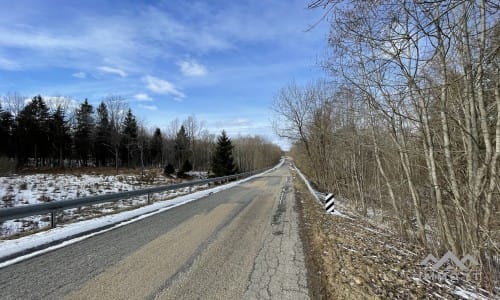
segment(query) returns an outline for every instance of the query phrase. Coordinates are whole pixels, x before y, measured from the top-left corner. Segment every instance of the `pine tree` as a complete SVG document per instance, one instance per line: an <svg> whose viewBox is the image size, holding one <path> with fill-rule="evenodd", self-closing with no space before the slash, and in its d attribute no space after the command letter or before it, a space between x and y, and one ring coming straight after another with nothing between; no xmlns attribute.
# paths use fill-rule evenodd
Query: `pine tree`
<svg viewBox="0 0 500 300"><path fill-rule="evenodd" d="M111 157L111 139L112 131L111 124L109 120L109 116L106 104L103 101L96 110L97 114L97 120L95 137L94 150L96 161L96 166L105 166L107 162Z"/></svg>
<svg viewBox="0 0 500 300"><path fill-rule="evenodd" d="M221 134L218 138L215 152L212 161L212 172L216 177L237 174L237 169L234 162L232 152L233 147L231 141L227 136L225 131L223 130Z"/></svg>
<svg viewBox="0 0 500 300"><path fill-rule="evenodd" d="M174 149L175 153L175 157L177 164L177 169L181 169L183 163L190 158L190 141L184 126L182 125L176 136Z"/></svg>
<svg viewBox="0 0 500 300"><path fill-rule="evenodd" d="M65 113L61 106L58 106L55 112L50 116L49 129L49 138L51 146L52 158L57 158L59 166L62 167L64 166L64 160L66 156L70 153L71 149L71 142L70 127L65 117Z"/></svg>
<svg viewBox="0 0 500 300"><path fill-rule="evenodd" d="M161 131L158 127L156 129L151 140L151 155L152 163L155 165L162 165L163 149L163 140L162 136Z"/></svg>
<svg viewBox="0 0 500 300"><path fill-rule="evenodd" d="M138 149L137 144L138 133L138 129L137 122L134 115L132 113L131 109L129 109L126 116L124 120L123 127L122 135L120 148L121 148L120 154L122 162L126 162L128 168L133 161L135 165L135 159L134 155L135 155Z"/></svg>
<svg viewBox="0 0 500 300"><path fill-rule="evenodd" d="M93 143L94 120L93 117L93 107L89 104L87 99L85 99L84 103L81 104L79 109L76 112L76 127L74 139L75 150L77 155L82 162L84 166L87 166L90 157L92 153Z"/></svg>
<svg viewBox="0 0 500 300"><path fill-rule="evenodd" d="M48 127L49 113L47 106L40 95L34 97L28 105L24 107L17 117L17 126L15 132L17 142L18 164L22 165L30 157L34 158L35 166L39 166L41 161L43 164L43 162L48 153L49 143Z"/></svg>

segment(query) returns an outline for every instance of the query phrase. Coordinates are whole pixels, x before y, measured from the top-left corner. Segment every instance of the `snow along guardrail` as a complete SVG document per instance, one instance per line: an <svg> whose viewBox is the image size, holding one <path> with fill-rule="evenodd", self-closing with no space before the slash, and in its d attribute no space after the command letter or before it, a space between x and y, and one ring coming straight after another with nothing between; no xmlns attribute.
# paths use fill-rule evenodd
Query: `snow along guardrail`
<svg viewBox="0 0 500 300"><path fill-rule="evenodd" d="M130 191L78 198L44 203L21 206L17 207L5 208L0 208L0 222L15 219L49 213L51 214L51 226L55 228L56 222L56 215L58 211L66 209L75 208L108 202L113 202L133 197L147 195L148 197L148 203L150 203L151 195L157 193L188 187L218 182L221 183L226 182L230 180L237 179L257 174L266 170L267 169L263 169L254 171L232 175L189 182L149 188Z"/></svg>

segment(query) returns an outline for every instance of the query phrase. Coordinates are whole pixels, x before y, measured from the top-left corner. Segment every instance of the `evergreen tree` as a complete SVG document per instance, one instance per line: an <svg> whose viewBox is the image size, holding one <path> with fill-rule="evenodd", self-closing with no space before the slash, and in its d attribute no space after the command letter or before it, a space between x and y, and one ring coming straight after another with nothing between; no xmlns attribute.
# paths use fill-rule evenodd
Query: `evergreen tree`
<svg viewBox="0 0 500 300"><path fill-rule="evenodd" d="M52 157L58 159L58 163L60 167L64 167L64 160L71 150L71 142L70 127L65 117L65 113L61 106L58 106L55 112L50 116L49 129L49 138L51 146Z"/></svg>
<svg viewBox="0 0 500 300"><path fill-rule="evenodd" d="M183 163L190 158L190 141L184 126L182 125L176 136L174 149L176 162L177 162L177 169L181 169Z"/></svg>
<svg viewBox="0 0 500 300"><path fill-rule="evenodd" d="M129 109L126 116L124 120L123 127L120 150L121 148L120 154L122 162L126 162L128 168L131 166L131 163L135 163L134 154L138 151L137 143L138 133L138 129L137 122L134 115L132 113L131 109Z"/></svg>
<svg viewBox="0 0 500 300"><path fill-rule="evenodd" d="M87 99L85 99L84 103L81 104L79 109L76 112L76 127L74 139L75 150L77 155L82 162L84 166L87 166L90 157L92 153L93 143L94 120L93 117L93 108L91 104L89 104Z"/></svg>
<svg viewBox="0 0 500 300"><path fill-rule="evenodd" d="M11 113L3 110L0 104L0 155L4 155L9 157L13 157L13 139L12 141L13 133L14 121Z"/></svg>
<svg viewBox="0 0 500 300"><path fill-rule="evenodd" d="M192 165L190 161L189 160L185 160L183 164L179 170L177 174L178 177L181 178L185 177L185 173L186 173L192 170Z"/></svg>
<svg viewBox="0 0 500 300"><path fill-rule="evenodd" d="M162 136L161 131L158 127L156 129L151 140L151 155L152 163L156 165L161 165L162 164L163 140Z"/></svg>
<svg viewBox="0 0 500 300"><path fill-rule="evenodd" d="M97 120L95 138L94 149L96 161L96 166L105 166L107 162L111 157L111 139L112 131L111 124L109 120L109 116L106 104L102 101L97 110Z"/></svg>
<svg viewBox="0 0 500 300"><path fill-rule="evenodd" d="M175 171L175 170L172 164L170 163L169 163L165 166L164 171L164 175L172 175Z"/></svg>
<svg viewBox="0 0 500 300"><path fill-rule="evenodd" d="M28 105L24 107L17 117L17 126L15 132L17 142L18 164L22 165L29 157L34 158L35 166L39 166L48 153L49 143L48 127L49 113L47 106L40 95L34 97Z"/></svg>
<svg viewBox="0 0 500 300"><path fill-rule="evenodd" d="M191 162L189 160L185 160L185 162L183 164L181 169L183 173L186 173L192 171L193 168Z"/></svg>
<svg viewBox="0 0 500 300"><path fill-rule="evenodd" d="M225 131L223 130L221 134L218 138L215 152L212 161L212 172L216 177L237 174L237 169L234 162L232 152L233 147L231 141L227 136Z"/></svg>

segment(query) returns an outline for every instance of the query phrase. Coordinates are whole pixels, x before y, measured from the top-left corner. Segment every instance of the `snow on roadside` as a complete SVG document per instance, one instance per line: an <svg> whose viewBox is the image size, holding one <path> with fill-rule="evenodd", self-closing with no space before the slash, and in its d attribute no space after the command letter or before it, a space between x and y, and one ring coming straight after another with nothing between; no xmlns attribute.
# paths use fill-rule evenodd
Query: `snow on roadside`
<svg viewBox="0 0 500 300"><path fill-rule="evenodd" d="M324 204L322 199L325 199L326 195L326 194L319 192L315 190L314 189L308 180L302 172L294 165L292 166L293 170L297 171L297 172L304 182L307 187L309 191L313 196L317 202L318 202L323 206ZM350 217L342 213L338 208L338 203L336 199L335 202L335 210L330 214L343 217L350 218Z"/></svg>
<svg viewBox="0 0 500 300"><path fill-rule="evenodd" d="M416 256L420 255L424 258L422 253L418 253L411 251L404 241L400 241L396 234L381 223L373 220L374 215L366 217L357 216L352 218L338 211L337 202L336 200L335 214L346 218L334 222L332 217L327 219L319 222L324 225L328 222L335 225L326 225L329 230L338 226L335 231L335 237L330 240L365 237L361 240L370 241L370 245L362 245L359 240L351 243L360 246L359 249L354 249L336 241L330 248L339 247L351 253L356 253L363 249L372 251L376 247L383 247L377 255L373 256L374 259L388 258L392 251L392 256L397 257L396 261L414 261ZM439 290L432 293L433 298L448 299L450 294L455 298L475 300L500 299L495 297L500 289L498 287L493 293L477 287L476 283L461 279L457 281L451 280L442 280L439 276L431 280L424 279L427 273L421 273L422 279L417 276L411 278L414 283L418 285L424 285L426 289L433 290ZM297 167L293 166L315 199L323 205L321 200L327 195L314 190L306 178ZM345 214L348 210L345 205L340 205ZM415 271L410 267L406 267L405 272ZM442 277L447 279L447 272L441 272ZM348 226L340 226L344 222L350 222ZM417 264L412 268L425 268ZM369 255L362 255L363 259L369 258ZM329 235L332 232L326 231ZM402 269L392 269L393 271ZM445 292L445 296L440 295ZM348 267L342 267L343 270Z"/></svg>
<svg viewBox="0 0 500 300"><path fill-rule="evenodd" d="M172 184L172 179L162 176L156 176L146 185L139 180L141 176L129 175L118 175L114 176L96 175L39 174L31 175L0 177L0 208L21 206L46 202L57 201L81 197L128 191L160 184ZM10 220L0 223L0 237L7 237L27 231L40 229L48 226L50 221L47 215L41 215L24 218L17 220ZM95 214L99 215L109 213L117 209L121 209L145 203L148 199L139 197L119 203L96 205L89 211L73 209L64 211L64 220L75 219L79 220L88 218ZM169 196L175 196L172 192Z"/></svg>
<svg viewBox="0 0 500 300"><path fill-rule="evenodd" d="M324 203L322 202L324 201L320 200L320 193L316 192L312 187L310 183L300 170L299 170L294 164L292 168L297 171L297 172L302 179L306 185L308 189L315 199L317 201L322 204Z"/></svg>
<svg viewBox="0 0 500 300"><path fill-rule="evenodd" d="M0 261L13 257L17 254L24 253L32 249L38 248L62 240L67 240L58 245L53 246L11 259L5 261L0 264L0 268L10 265L35 256L72 244L90 237L137 221L187 203L200 199L209 195L215 193L228 189L277 169L283 164L283 159L278 165L262 173L220 186L196 192L169 200L157 202L137 209L84 221L68 224L46 231L40 232L13 240L6 240L0 241ZM91 231L97 231L84 236L73 238L72 237ZM113 226L97 232L99 228Z"/></svg>

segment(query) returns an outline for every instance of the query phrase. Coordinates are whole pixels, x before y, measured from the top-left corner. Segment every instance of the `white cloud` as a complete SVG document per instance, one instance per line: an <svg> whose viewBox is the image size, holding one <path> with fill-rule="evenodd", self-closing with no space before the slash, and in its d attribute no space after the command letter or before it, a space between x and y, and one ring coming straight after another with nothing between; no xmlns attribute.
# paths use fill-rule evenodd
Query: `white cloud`
<svg viewBox="0 0 500 300"><path fill-rule="evenodd" d="M157 106L153 105L145 105L139 104L138 107L148 110L156 110L158 109Z"/></svg>
<svg viewBox="0 0 500 300"><path fill-rule="evenodd" d="M0 11L0 49L8 51L9 57L15 57L15 64L0 61L0 68L9 69L30 69L34 67L61 66L84 70L100 66L120 66L121 72L116 74L123 77L123 70L130 72L149 72L151 64L165 59L174 57L181 51L185 53L207 53L238 49L240 42L250 42L273 41L277 43L293 41L293 37L302 37L310 22L314 22L315 16L303 13L302 2L274 1L256 1L243 4L237 2L224 4L223 11L210 3L179 3L176 10L165 9L165 5L133 5L134 9L126 9L110 14L105 11L97 12L75 9L69 14L64 14L55 20L39 23L37 18L27 18L27 12L22 10ZM53 7L40 1L30 4L30 9L36 12L36 16L49 18ZM280 18L276 18L276 12L287 12ZM191 68L192 74L201 74L199 70ZM176 14L180 10L185 17L179 18ZM324 40L323 32L320 39Z"/></svg>
<svg viewBox="0 0 500 300"><path fill-rule="evenodd" d="M136 100L141 101L151 101L153 100L148 94L144 93L138 93L133 96Z"/></svg>
<svg viewBox="0 0 500 300"><path fill-rule="evenodd" d="M174 96L174 99L178 101L186 97L185 94L180 91L170 82L156 77L150 76L148 75L143 78L147 85L147 88L151 91L158 94L168 94Z"/></svg>
<svg viewBox="0 0 500 300"><path fill-rule="evenodd" d="M0 69L9 70L14 70L18 69L19 66L18 65L16 62L5 58L0 57Z"/></svg>
<svg viewBox="0 0 500 300"><path fill-rule="evenodd" d="M219 121L217 121L213 124L218 128L223 128L227 127L236 128L247 128L252 126L252 122L250 120L243 118L237 118L235 119Z"/></svg>
<svg viewBox="0 0 500 300"><path fill-rule="evenodd" d="M100 71L106 73L114 74L118 75L122 77L126 77L127 75L127 73L120 69L110 67L106 66L101 66L97 68Z"/></svg>
<svg viewBox="0 0 500 300"><path fill-rule="evenodd" d="M72 76L80 79L85 79L87 76L88 75L84 72L75 72L77 73L73 73Z"/></svg>
<svg viewBox="0 0 500 300"><path fill-rule="evenodd" d="M180 61L178 64L183 75L186 76L191 77L202 76L206 75L207 71L206 67L200 64L194 60L193 59L189 59L189 60Z"/></svg>

